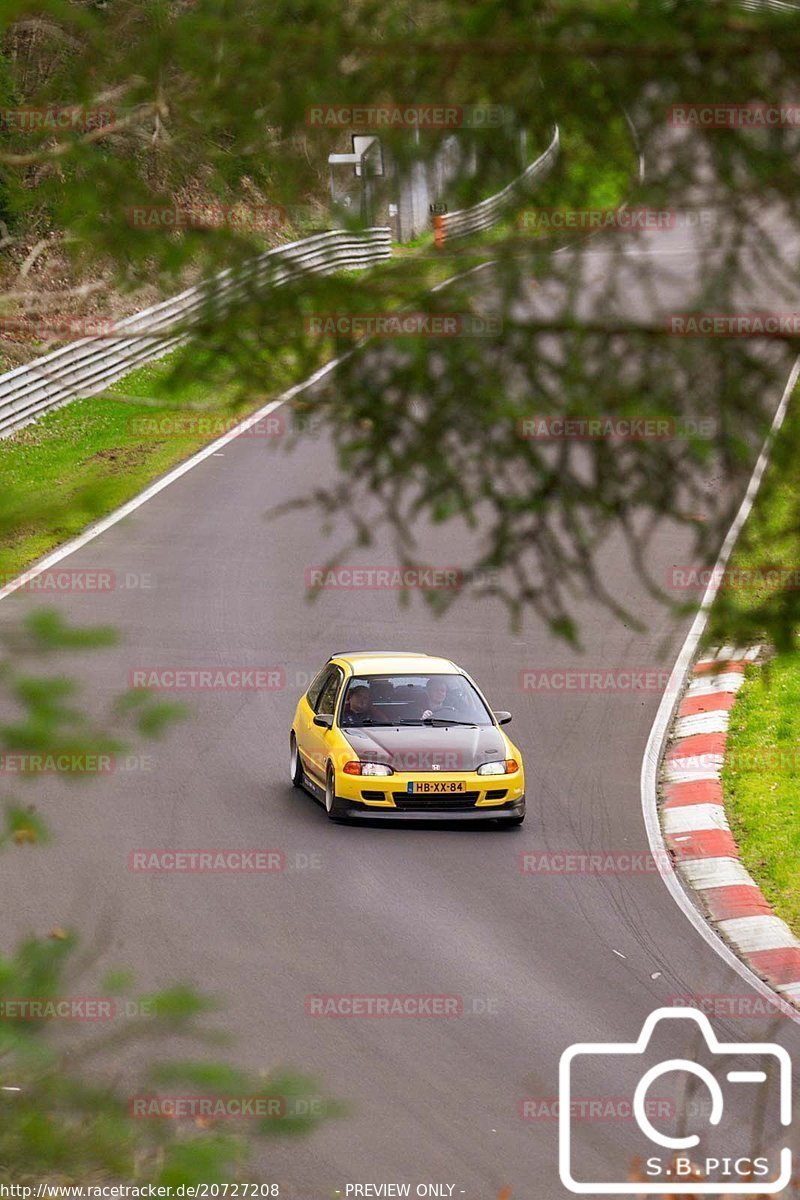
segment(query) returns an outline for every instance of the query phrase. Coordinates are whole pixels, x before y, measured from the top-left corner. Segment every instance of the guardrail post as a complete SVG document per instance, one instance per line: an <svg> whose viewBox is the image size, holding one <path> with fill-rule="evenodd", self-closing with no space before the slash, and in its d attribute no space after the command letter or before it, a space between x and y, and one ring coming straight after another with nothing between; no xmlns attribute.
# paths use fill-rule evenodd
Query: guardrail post
<svg viewBox="0 0 800 1200"><path fill-rule="evenodd" d="M434 235L434 244L437 249L441 249L444 244L446 236L446 229L445 216L440 214L433 217Z"/></svg>

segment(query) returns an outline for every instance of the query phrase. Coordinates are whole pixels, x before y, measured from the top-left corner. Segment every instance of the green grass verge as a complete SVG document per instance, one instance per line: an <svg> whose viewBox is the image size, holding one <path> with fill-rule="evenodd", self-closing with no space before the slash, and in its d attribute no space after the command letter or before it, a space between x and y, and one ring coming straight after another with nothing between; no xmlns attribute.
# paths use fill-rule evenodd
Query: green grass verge
<svg viewBox="0 0 800 1200"><path fill-rule="evenodd" d="M750 669L733 711L723 781L728 817L744 863L776 911L800 936L800 770L797 763L800 743L800 657L782 658Z"/></svg>
<svg viewBox="0 0 800 1200"><path fill-rule="evenodd" d="M199 377L171 387L167 395L166 382L173 365L170 358L137 369L102 396L78 400L45 416L0 443L0 476L5 484L0 502L0 583L5 582L52 549L82 531L91 522L129 500L160 475L226 430L232 422L260 407L303 374L288 355L270 371L269 390L254 396L246 406L235 406L222 359L211 374L205 367Z"/></svg>
<svg viewBox="0 0 800 1200"><path fill-rule="evenodd" d="M723 780L726 810L745 865L779 915L800 935L800 656L796 636L787 640L766 664L749 668L732 713ZM777 609L788 613L790 627L797 631L798 589L786 572L800 571L800 479L796 467L800 451L800 391L795 396L762 488L732 562L731 585L723 590L711 619L714 636L731 642L760 635L760 626L768 630ZM770 583L767 571L778 572ZM782 578L782 586L776 587L775 578Z"/></svg>

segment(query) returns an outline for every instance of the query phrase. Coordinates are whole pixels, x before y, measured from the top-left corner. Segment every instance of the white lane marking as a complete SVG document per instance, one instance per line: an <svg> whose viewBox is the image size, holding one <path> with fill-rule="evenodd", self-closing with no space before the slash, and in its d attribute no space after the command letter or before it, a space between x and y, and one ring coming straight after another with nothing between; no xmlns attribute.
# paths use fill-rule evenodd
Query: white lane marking
<svg viewBox="0 0 800 1200"><path fill-rule="evenodd" d="M744 681L744 675L737 672L733 672L714 676L699 676L692 680L686 692L686 696L705 696L738 691Z"/></svg>
<svg viewBox="0 0 800 1200"><path fill-rule="evenodd" d="M435 293L441 290L445 287L491 266L497 265L497 260L488 260L454 276L450 277L436 285L430 289L431 293Z"/></svg>
<svg viewBox="0 0 800 1200"><path fill-rule="evenodd" d="M759 915L719 921L719 929L744 953L756 951L799 947L800 943L786 923L775 915Z"/></svg>
<svg viewBox="0 0 800 1200"><path fill-rule="evenodd" d="M757 886L739 859L719 857L702 860L690 860L682 863L677 867L678 872L693 889L701 891L730 886Z"/></svg>
<svg viewBox="0 0 800 1200"><path fill-rule="evenodd" d="M680 651L651 729L642 763L641 790L642 811L650 847L665 885L678 906L700 936L732 969L763 997L774 1000L774 991L751 970L720 938L695 905L669 862L658 813L658 777L662 749L665 745L674 711L709 617L709 612L720 586L720 581L740 532L751 511L767 465L774 440L783 424L790 399L800 372L800 356L793 366L740 507L724 541L697 614ZM800 1012L788 1014L800 1025Z"/></svg>
<svg viewBox="0 0 800 1200"><path fill-rule="evenodd" d="M729 831L729 826L724 810L721 805L699 803L695 805L686 805L664 810L663 816L665 833L671 834L702 830L721 829Z"/></svg>
<svg viewBox="0 0 800 1200"><path fill-rule="evenodd" d="M302 383L295 385L242 421L236 426L180 464L121 507L92 525L80 535L53 551L9 583L0 588L0 601L30 581L76 552L125 518L177 480L282 405L321 379L353 353L350 349L344 354L326 364Z"/></svg>
<svg viewBox="0 0 800 1200"><path fill-rule="evenodd" d="M682 738L699 734L707 734L727 732L729 726L730 714L727 710L714 710L707 712L681 717L676 723L674 732L677 738Z"/></svg>

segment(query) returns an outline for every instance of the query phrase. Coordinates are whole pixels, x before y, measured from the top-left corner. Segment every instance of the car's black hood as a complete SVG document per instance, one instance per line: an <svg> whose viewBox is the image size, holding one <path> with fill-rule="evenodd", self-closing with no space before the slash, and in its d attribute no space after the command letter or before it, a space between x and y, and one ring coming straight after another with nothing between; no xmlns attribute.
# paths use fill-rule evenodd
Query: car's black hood
<svg viewBox="0 0 800 1200"><path fill-rule="evenodd" d="M473 771L482 763L504 758L506 754L505 741L496 727L423 726L383 727L362 726L346 728L342 731L361 761L371 761L386 764L400 772L453 771Z"/></svg>

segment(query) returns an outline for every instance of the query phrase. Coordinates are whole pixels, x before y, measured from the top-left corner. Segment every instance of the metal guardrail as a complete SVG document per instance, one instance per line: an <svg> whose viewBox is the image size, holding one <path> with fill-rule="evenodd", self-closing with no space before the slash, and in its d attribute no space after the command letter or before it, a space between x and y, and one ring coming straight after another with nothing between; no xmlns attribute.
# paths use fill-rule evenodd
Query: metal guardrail
<svg viewBox="0 0 800 1200"><path fill-rule="evenodd" d="M392 256L390 228L372 228L362 232L330 231L269 250L236 269L227 269L174 297L118 321L108 335L84 338L0 375L0 439L47 412L74 399L97 394L140 364L159 358L189 339L192 325L205 316L218 314L249 291L278 286L308 273L325 274L341 268L362 269Z"/></svg>
<svg viewBox="0 0 800 1200"><path fill-rule="evenodd" d="M465 236L489 228L500 220L504 212L524 195L529 183L547 173L559 152L560 144L559 130L556 125L551 143L541 156L527 167L525 171L499 192L469 208L434 217L434 228L435 244L440 247L448 240Z"/></svg>
<svg viewBox="0 0 800 1200"><path fill-rule="evenodd" d="M789 0L740 0L740 7L749 11L756 11L769 10L777 12L791 12L800 14L800 4L789 2Z"/></svg>

